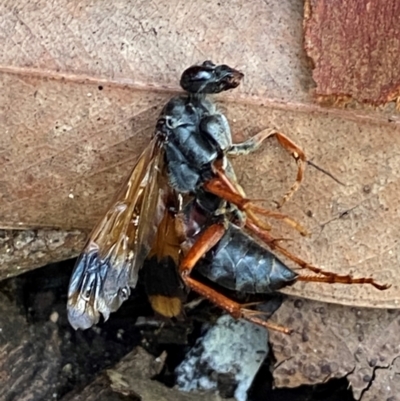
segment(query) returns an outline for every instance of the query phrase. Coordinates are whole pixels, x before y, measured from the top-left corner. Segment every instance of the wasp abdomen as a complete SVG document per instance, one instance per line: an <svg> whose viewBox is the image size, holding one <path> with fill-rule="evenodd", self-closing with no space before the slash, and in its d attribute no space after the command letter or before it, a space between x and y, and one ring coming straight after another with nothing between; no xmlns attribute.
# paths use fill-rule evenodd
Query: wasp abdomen
<svg viewBox="0 0 400 401"><path fill-rule="evenodd" d="M241 292L253 294L258 293L270 293L288 285L295 281L297 274L290 269L279 259L265 248L257 243L250 237L240 229L233 224L229 224L229 227L220 242L201 259L196 268L200 273L212 281L226 288Z"/></svg>

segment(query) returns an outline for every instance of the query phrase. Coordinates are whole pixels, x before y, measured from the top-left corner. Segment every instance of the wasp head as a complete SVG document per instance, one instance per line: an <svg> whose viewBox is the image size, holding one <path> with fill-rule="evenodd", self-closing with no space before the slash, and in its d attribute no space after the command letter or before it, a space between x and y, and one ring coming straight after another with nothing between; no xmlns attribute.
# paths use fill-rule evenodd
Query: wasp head
<svg viewBox="0 0 400 401"><path fill-rule="evenodd" d="M184 71L181 77L180 84L183 89L190 93L195 93L214 94L237 87L240 83L244 75L243 73L226 65L216 65L210 61L206 61L201 64L192 66Z"/></svg>

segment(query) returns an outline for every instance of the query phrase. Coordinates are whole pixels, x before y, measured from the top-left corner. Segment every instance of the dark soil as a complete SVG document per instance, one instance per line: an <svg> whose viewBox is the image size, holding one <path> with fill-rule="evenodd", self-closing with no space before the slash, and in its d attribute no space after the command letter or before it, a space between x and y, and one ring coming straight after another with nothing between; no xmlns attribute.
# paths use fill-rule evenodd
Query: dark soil
<svg viewBox="0 0 400 401"><path fill-rule="evenodd" d="M171 388L174 384L174 370L184 357L186 352L199 336L202 322L207 321L212 322L216 317L214 311L205 301L189 312L187 320L180 322L163 322L154 317L143 290L140 285L128 301L106 322L86 331L75 331L69 325L66 314L66 296L68 284L74 261L66 262L50 265L0 283L0 351L4 348L7 352L0 353L0 385L3 379L5 384L0 392L0 398L5 401L29 399L33 401L40 400L60 400L70 392L86 386L103 370L113 366L136 346L140 345L157 357L163 351L167 352L166 365L162 373L155 378ZM352 401L353 398L346 379L334 380L315 386L304 386L294 389L273 389L272 377L270 373L270 366L274 356L270 356L260 370L252 386L249 399L254 401L267 399L273 401L293 400L304 401L328 400Z"/></svg>

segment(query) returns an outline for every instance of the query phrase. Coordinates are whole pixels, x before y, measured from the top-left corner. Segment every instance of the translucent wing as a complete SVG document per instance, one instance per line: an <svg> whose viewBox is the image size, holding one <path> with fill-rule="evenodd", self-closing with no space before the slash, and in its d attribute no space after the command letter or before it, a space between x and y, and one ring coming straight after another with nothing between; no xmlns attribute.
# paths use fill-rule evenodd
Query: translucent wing
<svg viewBox="0 0 400 401"><path fill-rule="evenodd" d="M175 191L170 187L170 193L166 200L166 208L164 216L158 227L156 238L150 251L144 263L143 270L141 277L151 305L154 311L168 318L179 316L182 311L182 302L185 297L184 287L179 274L179 267L181 259L181 246L182 240L181 233L177 231L176 214L180 207L180 202Z"/></svg>
<svg viewBox="0 0 400 401"><path fill-rule="evenodd" d="M116 311L128 297L130 293L130 288L136 285L139 270L152 246L158 226L164 214L165 207L164 196L168 190L167 181L164 172L164 154L162 146L162 140L156 136L142 154L127 180L121 188L108 211L91 233L84 250L77 261L69 285L67 310L70 323L76 329L87 329L98 322L101 314L107 320L110 313Z"/></svg>

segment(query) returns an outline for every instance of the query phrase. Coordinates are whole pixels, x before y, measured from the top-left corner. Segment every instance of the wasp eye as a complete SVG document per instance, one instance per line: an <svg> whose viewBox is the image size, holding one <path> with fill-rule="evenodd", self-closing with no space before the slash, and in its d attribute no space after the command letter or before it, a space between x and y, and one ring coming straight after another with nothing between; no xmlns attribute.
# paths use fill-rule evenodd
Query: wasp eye
<svg viewBox="0 0 400 401"><path fill-rule="evenodd" d="M119 290L119 297L123 299L124 300L128 299L129 295L129 287L124 287L120 289Z"/></svg>
<svg viewBox="0 0 400 401"><path fill-rule="evenodd" d="M207 60L203 62L202 65L208 67L212 67L212 68L216 66L211 60Z"/></svg>
<svg viewBox="0 0 400 401"><path fill-rule="evenodd" d="M160 129L164 126L166 125L166 119L164 118L159 118L157 121L157 128Z"/></svg>
<svg viewBox="0 0 400 401"><path fill-rule="evenodd" d="M167 126L167 122L165 118L159 118L157 121L156 127L156 131L160 132L164 134L166 133Z"/></svg>

